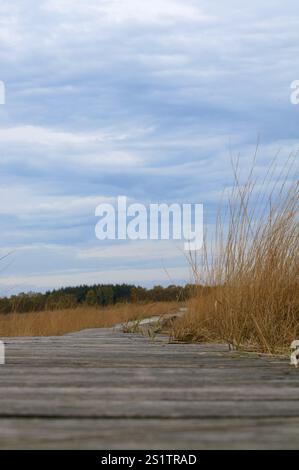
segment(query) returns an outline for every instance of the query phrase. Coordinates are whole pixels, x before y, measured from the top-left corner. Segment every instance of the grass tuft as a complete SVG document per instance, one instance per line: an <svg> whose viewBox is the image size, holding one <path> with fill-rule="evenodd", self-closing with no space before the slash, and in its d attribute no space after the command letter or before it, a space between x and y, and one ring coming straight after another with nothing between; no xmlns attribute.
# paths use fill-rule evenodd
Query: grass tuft
<svg viewBox="0 0 299 470"><path fill-rule="evenodd" d="M286 351L294 339L299 338L299 308L298 269L299 265L298 248L299 235L298 224L298 181L291 181L291 176L294 172L295 158L291 158L279 173L277 164L273 162L261 184L255 177L254 164L245 183L241 185L238 161L233 164L234 184L229 193L227 203L221 208L217 217L215 234L212 242L208 244L205 236L205 245L200 261L192 254L190 260L196 283L210 285L209 290L197 289L194 298L190 300L188 313L174 324L171 334L173 339L183 341L223 341L237 348L249 349L272 354ZM272 177L276 174L274 184Z"/></svg>

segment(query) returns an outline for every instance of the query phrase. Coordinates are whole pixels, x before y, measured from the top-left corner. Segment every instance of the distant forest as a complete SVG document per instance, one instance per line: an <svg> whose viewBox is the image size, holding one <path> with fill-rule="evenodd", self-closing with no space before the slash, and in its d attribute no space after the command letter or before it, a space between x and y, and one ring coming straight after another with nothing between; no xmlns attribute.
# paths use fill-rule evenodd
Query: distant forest
<svg viewBox="0 0 299 470"><path fill-rule="evenodd" d="M183 301L189 298L194 290L194 286L190 284L183 286L170 285L166 288L158 285L149 289L138 286L126 284L105 284L97 284L92 286L84 285L76 287L67 287L42 293L29 292L0 298L0 313L4 314L13 313L21 313L74 308L85 305L96 307L102 307L122 302L143 303L147 302L172 301Z"/></svg>

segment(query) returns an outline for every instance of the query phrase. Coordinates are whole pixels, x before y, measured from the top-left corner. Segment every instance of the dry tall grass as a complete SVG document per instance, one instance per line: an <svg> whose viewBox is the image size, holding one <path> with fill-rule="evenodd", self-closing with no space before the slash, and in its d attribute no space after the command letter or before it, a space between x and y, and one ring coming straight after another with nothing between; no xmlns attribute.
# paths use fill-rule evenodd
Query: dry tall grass
<svg viewBox="0 0 299 470"><path fill-rule="evenodd" d="M140 304L118 304L114 306L103 308L82 307L80 308L54 311L46 311L35 313L12 314L0 315L0 337L49 336L64 335L62 334L78 331L89 328L95 328L110 327L120 323L144 318L156 315L163 315L177 309L177 302L156 302L158 303Z"/></svg>
<svg viewBox="0 0 299 470"><path fill-rule="evenodd" d="M212 287L207 295L199 291L190 302L188 314L176 322L172 332L172 337L178 340L199 341L224 341L238 348L247 348L269 353L276 353L284 351L289 347L292 340L299 337L298 243L299 239L298 220L298 182L290 182L290 172L294 172L295 159L291 159L272 184L273 175L277 170L277 165L273 163L261 185L256 181L253 168L245 184L240 183L238 164L233 165L235 183L226 206L220 210L216 224L216 235L213 242L208 248L206 239L200 266L193 255L190 259L197 282L206 283Z"/></svg>

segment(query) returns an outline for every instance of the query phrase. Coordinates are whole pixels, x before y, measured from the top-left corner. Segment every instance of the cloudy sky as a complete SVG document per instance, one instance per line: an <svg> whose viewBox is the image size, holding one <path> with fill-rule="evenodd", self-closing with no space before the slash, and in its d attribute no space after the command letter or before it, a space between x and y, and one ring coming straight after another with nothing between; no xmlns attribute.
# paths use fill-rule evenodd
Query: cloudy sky
<svg viewBox="0 0 299 470"><path fill-rule="evenodd" d="M0 1L0 78L6 85L6 104L0 106L0 181L1 255L12 252L2 263L0 283L1 294L32 289L39 290L62 285L101 282L137 282L145 285L189 281L188 267L179 242L140 241L136 242L101 242L95 238L95 206L104 201L114 201L118 195L126 195L130 200L144 203L155 202L204 203L206 224L220 201L222 190L231 184L230 153L240 154L242 170L247 168L259 135L260 141L258 164L261 172L279 149L282 160L298 148L299 107L290 103L290 83L299 77L299 6L297 0L250 1L247 5L236 0L45 0L38 2L29 0Z"/></svg>

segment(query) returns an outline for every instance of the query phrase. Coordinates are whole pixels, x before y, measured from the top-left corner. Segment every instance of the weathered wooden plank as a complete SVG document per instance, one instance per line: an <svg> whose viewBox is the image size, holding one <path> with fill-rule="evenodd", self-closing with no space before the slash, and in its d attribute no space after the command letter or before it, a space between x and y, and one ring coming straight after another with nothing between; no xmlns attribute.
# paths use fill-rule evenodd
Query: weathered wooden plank
<svg viewBox="0 0 299 470"><path fill-rule="evenodd" d="M250 377L241 377L242 369L237 369L233 371L201 368L143 368L113 368L109 367L97 368L77 368L63 367L59 368L27 367L18 368L8 367L4 370L1 366L0 379L0 389L10 386L65 386L72 385L79 387L91 385L97 387L105 386L118 387L128 386L160 388L165 387L185 386L186 390L191 387L214 386L236 387L239 385L260 387L269 383L273 388L288 387L298 387L298 372L290 376L279 374L258 373L254 368L250 369Z"/></svg>
<svg viewBox="0 0 299 470"><path fill-rule="evenodd" d="M92 420L88 419L5 419L0 421L0 440L2 448L11 449L79 449L155 449L277 449L293 449L298 448L299 442L299 418L277 419L220 419L216 420L202 419L185 420L139 419Z"/></svg>
<svg viewBox="0 0 299 470"><path fill-rule="evenodd" d="M159 336L153 341L140 335L125 334L119 329L99 329L50 338L10 338L6 340L6 365L0 367L0 448L145 448L291 448L299 446L299 371L289 366L288 360L246 355L228 350L227 345L195 344L169 344L165 337Z"/></svg>
<svg viewBox="0 0 299 470"><path fill-rule="evenodd" d="M108 397L97 399L88 396L77 398L68 394L53 397L49 395L42 400L36 392L30 399L23 399L7 398L4 404L0 409L0 417L36 417L67 417L116 418L160 418L171 419L178 418L187 419L196 418L259 417L299 417L299 400L239 400L235 400L183 401L183 397L179 400L162 400L158 399L140 400L136 395L135 400L112 400Z"/></svg>
<svg viewBox="0 0 299 470"><path fill-rule="evenodd" d="M166 401L212 401L216 400L221 401L231 401L248 400L252 401L263 400L280 400L287 401L298 400L299 389L297 386L293 387L279 387L248 385L224 386L210 386L202 385L199 387L194 386L186 388L179 386L172 386L168 387L164 386L149 387L143 384L140 386L130 385L128 380L128 383L121 386L117 383L114 387L104 385L91 383L90 387L82 383L80 385L70 384L52 386L47 384L38 387L34 386L24 386L21 388L17 386L12 386L0 387L0 411L1 409L1 401L6 401L8 396L10 400L22 400L26 402L36 398L37 390L39 395L39 399L47 401L53 399L53 397L72 397L73 400L80 400L87 397L91 400L105 400L108 396L110 401L136 401L137 396L139 401L157 400Z"/></svg>

